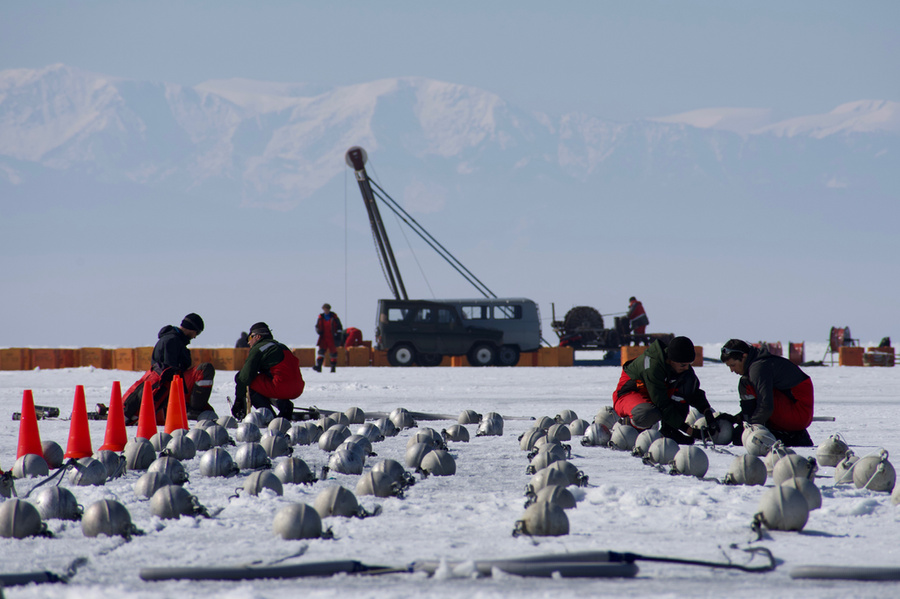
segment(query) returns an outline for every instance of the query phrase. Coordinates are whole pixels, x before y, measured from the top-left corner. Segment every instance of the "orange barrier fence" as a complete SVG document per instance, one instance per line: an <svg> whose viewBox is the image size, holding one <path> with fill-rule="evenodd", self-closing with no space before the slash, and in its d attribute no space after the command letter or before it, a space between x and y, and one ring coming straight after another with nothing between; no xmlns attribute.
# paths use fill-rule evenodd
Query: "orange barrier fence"
<svg viewBox="0 0 900 599"><path fill-rule="evenodd" d="M109 349L99 348L61 349L35 348L14 348L0 349L0 370L22 370L85 367L133 371L144 371L150 369L152 347ZM250 350L246 348L191 348L192 361L196 364L204 362L210 362L216 370L239 370L244 363ZM518 365L541 367L572 366L574 361L574 351L569 347L542 347L535 352L522 352ZM388 366L387 352L372 349L366 345L338 349L337 365L341 367ZM316 361L316 348L296 348L291 351L297 357L301 367L312 367ZM468 362L464 356L450 357L446 356L440 365L445 367L468 366Z"/></svg>

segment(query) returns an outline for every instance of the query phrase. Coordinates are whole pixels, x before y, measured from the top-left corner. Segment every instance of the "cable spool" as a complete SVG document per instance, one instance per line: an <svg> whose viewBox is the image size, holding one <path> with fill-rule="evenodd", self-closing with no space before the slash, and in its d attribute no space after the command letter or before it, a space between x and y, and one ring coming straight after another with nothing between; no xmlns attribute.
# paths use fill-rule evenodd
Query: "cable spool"
<svg viewBox="0 0 900 599"><path fill-rule="evenodd" d="M14 478L20 479L28 477L44 477L49 475L49 466L46 461L42 456L35 454L25 454L17 459L12 469L12 474Z"/></svg>
<svg viewBox="0 0 900 599"><path fill-rule="evenodd" d="M546 435L546 431L539 428L530 428L519 438L520 444L520 448L524 451L531 451L535 446L535 442Z"/></svg>
<svg viewBox="0 0 900 599"><path fill-rule="evenodd" d="M46 487L40 490L34 499L34 504L43 520L55 519L70 520L76 521L81 519L83 513L83 509L79 504L74 494L68 489L64 487L54 485Z"/></svg>
<svg viewBox="0 0 900 599"><path fill-rule="evenodd" d="M343 486L336 485L327 488L321 491L317 496L314 503L315 509L319 516L323 518L331 516L348 517L360 516L360 507L354 494Z"/></svg>
<svg viewBox="0 0 900 599"><path fill-rule="evenodd" d="M109 450L100 450L95 454L95 458L103 464L107 471L107 481L117 478L125 474L126 470L126 458L122 454Z"/></svg>
<svg viewBox="0 0 900 599"><path fill-rule="evenodd" d="M166 432L160 431L155 434L150 438L150 442L153 447L155 452L158 453L163 451L172 437L172 435Z"/></svg>
<svg viewBox="0 0 900 599"><path fill-rule="evenodd" d="M744 447L747 452L752 455L761 457L767 454L776 441L776 439L769 430L762 426L758 426L749 432L743 442Z"/></svg>
<svg viewBox="0 0 900 599"><path fill-rule="evenodd" d="M195 448L195 452L204 452L208 450L213 446L211 437L205 428L194 428L186 433L186 438L193 442ZM211 426L217 426L214 422Z"/></svg>
<svg viewBox="0 0 900 599"><path fill-rule="evenodd" d="M183 487L178 485L166 485L156 490L150 499L150 510L152 514L162 519L178 519L181 515L192 516L197 513L194 496Z"/></svg>
<svg viewBox="0 0 900 599"><path fill-rule="evenodd" d="M141 475L134 485L134 493L139 498L150 499L157 490L164 486L173 484L172 480L166 473L157 471L149 471Z"/></svg>
<svg viewBox="0 0 900 599"><path fill-rule="evenodd" d="M478 424L481 419L481 415L473 410L468 409L461 412L458 418L457 423L461 425L474 424Z"/></svg>
<svg viewBox="0 0 900 599"><path fill-rule="evenodd" d="M181 485L188 481L188 475L183 465L180 461L168 456L164 456L155 460L148 468L148 472L161 472L166 474L171 480L173 484Z"/></svg>
<svg viewBox="0 0 900 599"><path fill-rule="evenodd" d="M258 496L263 489L268 489L279 496L283 496L283 486L281 480L269 470L262 470L251 473L244 482L243 489L252 496Z"/></svg>
<svg viewBox="0 0 900 599"><path fill-rule="evenodd" d="M589 426L582 440L582 446L599 447L604 447L608 446L611 440L611 430L604 424L595 422Z"/></svg>
<svg viewBox="0 0 900 599"><path fill-rule="evenodd" d="M382 498L395 496L402 497L402 485L398 482L392 479L388 474L383 471L377 471L373 469L363 474L356 486L356 494L360 496L365 495L371 495Z"/></svg>
<svg viewBox="0 0 900 599"><path fill-rule="evenodd" d="M288 434L292 427L292 423L289 419L282 417L276 417L267 425L267 429L274 432L279 432L285 435Z"/></svg>
<svg viewBox="0 0 900 599"><path fill-rule="evenodd" d="M817 447L816 454L818 463L824 466L832 467L837 465L846 455L850 449L839 433L830 436Z"/></svg>
<svg viewBox="0 0 900 599"><path fill-rule="evenodd" d="M502 436L504 423L502 417L497 412L489 412L484 415L477 429L476 436Z"/></svg>
<svg viewBox="0 0 900 599"><path fill-rule="evenodd" d="M248 470L271 467L271 461L262 446L258 443L245 443L240 445L235 453L234 460L239 469L244 470Z"/></svg>
<svg viewBox="0 0 900 599"><path fill-rule="evenodd" d="M336 424L324 431L318 440L319 448L328 452L335 451L339 445L351 435L351 432L346 425Z"/></svg>
<svg viewBox="0 0 900 599"><path fill-rule="evenodd" d="M619 420L619 416L611 406L605 406L594 416L593 423L602 425L611 430Z"/></svg>
<svg viewBox="0 0 900 599"><path fill-rule="evenodd" d="M647 429L640 432L635 441L635 445L632 452L635 456L641 457L648 454L651 444L662 437L660 432L655 429Z"/></svg>
<svg viewBox="0 0 900 599"><path fill-rule="evenodd" d="M396 428L400 430L414 427L416 424L409 411L404 408L396 408L389 414L389 418Z"/></svg>
<svg viewBox="0 0 900 599"><path fill-rule="evenodd" d="M702 478L706 475L709 465L709 459L705 452L700 448L695 446L685 446L678 449L674 459L674 472L680 474Z"/></svg>
<svg viewBox="0 0 900 599"><path fill-rule="evenodd" d="M390 418L381 418L376 420L374 424L377 426L384 436L385 438L390 437L396 436L399 434L399 430Z"/></svg>
<svg viewBox="0 0 900 599"><path fill-rule="evenodd" d="M612 447L624 451L632 451L634 447L639 431L630 425L624 425L618 422L612 430L611 438L610 442Z"/></svg>
<svg viewBox="0 0 900 599"><path fill-rule="evenodd" d="M236 474L239 470L232 457L227 451L220 447L216 447L208 450L201 456L199 467L201 475L208 477L228 477Z"/></svg>
<svg viewBox="0 0 900 599"><path fill-rule="evenodd" d="M210 438L211 447L220 447L228 445L234 445L235 443L228 433L228 429L220 424L215 424L205 429Z"/></svg>
<svg viewBox="0 0 900 599"><path fill-rule="evenodd" d="M445 450L439 449L434 449L423 456L419 468L426 474L437 476L449 476L456 474L456 464L454 459L450 453Z"/></svg>
<svg viewBox="0 0 900 599"><path fill-rule="evenodd" d="M532 536L560 536L569 534L569 521L563 508L556 503L545 501L537 501L526 509L520 520L516 524L514 535L522 534Z"/></svg>
<svg viewBox="0 0 900 599"><path fill-rule="evenodd" d="M50 440L42 441L42 448L43 456L50 469L56 469L62 466L65 460L64 451L60 445L54 441Z"/></svg>
<svg viewBox="0 0 900 599"><path fill-rule="evenodd" d="M533 426L535 428L546 431L554 424L556 424L556 420L552 419L547 416L542 416L536 420Z"/></svg>
<svg viewBox="0 0 900 599"><path fill-rule="evenodd" d="M775 484L781 484L789 479L798 477L813 480L818 469L815 459L809 460L795 453L782 457L775 465L772 472L772 477Z"/></svg>
<svg viewBox="0 0 900 599"><path fill-rule="evenodd" d="M889 461L887 450L881 449L875 454L862 457L853 467L853 481L856 487L879 492L891 493L895 485L896 477L895 469Z"/></svg>
<svg viewBox="0 0 900 599"><path fill-rule="evenodd" d="M848 451L844 458L836 465L834 475L834 485L853 483L853 468L860 458L851 451Z"/></svg>
<svg viewBox="0 0 900 599"><path fill-rule="evenodd" d="M245 420L238 425L235 434L235 440L239 443L257 443L261 440L262 436L259 426L253 422Z"/></svg>
<svg viewBox="0 0 900 599"><path fill-rule="evenodd" d="M274 468L274 473L283 484L310 484L316 482L316 477L304 460L298 457L290 457L282 461Z"/></svg>
<svg viewBox="0 0 900 599"><path fill-rule="evenodd" d="M306 504L290 504L280 509L276 514L273 520L273 532L286 540L308 539L321 537L323 532L321 516L314 508Z"/></svg>
<svg viewBox="0 0 900 599"><path fill-rule="evenodd" d="M571 440L571 434L566 424L557 423L550 427L547 432L547 439L551 442L562 442Z"/></svg>
<svg viewBox="0 0 900 599"><path fill-rule="evenodd" d="M790 448L784 446L781 441L777 441L763 459L765 465L770 476L772 474L776 463L782 458L788 455L797 453Z"/></svg>
<svg viewBox="0 0 900 599"><path fill-rule="evenodd" d="M347 409L344 413L348 420L348 424L364 424L366 416L365 411L358 407L352 407Z"/></svg>
<svg viewBox="0 0 900 599"><path fill-rule="evenodd" d="M662 465L668 464L672 462L679 449L679 445L675 440L665 437L661 437L650 444L647 456L651 463Z"/></svg>
<svg viewBox="0 0 900 599"><path fill-rule="evenodd" d="M536 501L545 501L555 503L565 510L568 509L573 509L577 507L576 501L574 495L566 487L557 485L551 485L539 490L536 496Z"/></svg>
<svg viewBox="0 0 900 599"><path fill-rule="evenodd" d="M571 436L583 436L590 425L586 420L582 419L576 419L571 422L567 425Z"/></svg>
<svg viewBox="0 0 900 599"><path fill-rule="evenodd" d="M362 436L368 439L370 443L376 443L384 440L384 436L379 428L373 423L364 423L356 429L355 434Z"/></svg>
<svg viewBox="0 0 900 599"><path fill-rule="evenodd" d="M418 469L425 454L432 450L432 447L426 443L419 442L412 445L406 450L405 461L407 467L414 469Z"/></svg>
<svg viewBox="0 0 900 599"><path fill-rule="evenodd" d="M101 535L130 537L135 531L130 514L123 504L109 499L104 499L91 504L85 511L81 521L83 534L87 537L95 537Z"/></svg>
<svg viewBox="0 0 900 599"><path fill-rule="evenodd" d="M443 431L443 435L447 440L455 442L469 442L470 438L468 430L463 426L455 423Z"/></svg>
<svg viewBox="0 0 900 599"><path fill-rule="evenodd" d="M99 461L91 457L80 458L74 465L69 477L71 483L78 486L99 486L104 485L107 479L107 471L105 466Z"/></svg>
<svg viewBox="0 0 900 599"><path fill-rule="evenodd" d="M568 476L563 472L557 469L545 468L535 473L531 478L526 488L526 493L535 494L545 487L553 485L568 487L570 483Z"/></svg>
<svg viewBox="0 0 900 599"><path fill-rule="evenodd" d="M189 460L194 458L196 454L196 447L191 439L185 435L179 435L172 438L167 444L165 450L167 454L178 460Z"/></svg>
<svg viewBox="0 0 900 599"><path fill-rule="evenodd" d="M328 465L330 470L345 474L362 474L364 467L365 459L364 455L360 452L347 449L338 449L331 455Z"/></svg>
<svg viewBox="0 0 900 599"><path fill-rule="evenodd" d="M756 519L761 522L768 528L773 530L794 531L802 530L808 520L809 510L807 500L801 492L792 486L776 485L765 492L761 498Z"/></svg>
<svg viewBox="0 0 900 599"><path fill-rule="evenodd" d="M237 420L231 415L224 415L217 420L217 423L221 426L226 429L236 429L238 424Z"/></svg>
<svg viewBox="0 0 900 599"><path fill-rule="evenodd" d="M724 484L743 485L764 485L767 478L767 473L766 468L763 462L759 457L749 454L744 454L735 458L732 462L724 479Z"/></svg>
<svg viewBox="0 0 900 599"><path fill-rule="evenodd" d="M567 425L574 421L578 419L577 415L574 411L570 409L566 409L561 411L555 418L556 422Z"/></svg>
<svg viewBox="0 0 900 599"><path fill-rule="evenodd" d="M45 528L38 510L35 506L28 502L17 498L13 498L0 503L0 537L22 539L41 534Z"/></svg>
<svg viewBox="0 0 900 599"><path fill-rule="evenodd" d="M554 462L547 467L549 469L557 470L563 473L566 477L569 485L575 485L581 487L587 485L588 477L574 465L566 460L560 460Z"/></svg>
<svg viewBox="0 0 900 599"><path fill-rule="evenodd" d="M785 481L781 484L785 486L789 486L794 488L801 492L807 501L808 507L810 512L821 507L822 503L822 493L812 480L805 477L796 477Z"/></svg>
<svg viewBox="0 0 900 599"><path fill-rule="evenodd" d="M286 437L282 435L272 435L263 438L260 444L270 459L290 455L293 451Z"/></svg>

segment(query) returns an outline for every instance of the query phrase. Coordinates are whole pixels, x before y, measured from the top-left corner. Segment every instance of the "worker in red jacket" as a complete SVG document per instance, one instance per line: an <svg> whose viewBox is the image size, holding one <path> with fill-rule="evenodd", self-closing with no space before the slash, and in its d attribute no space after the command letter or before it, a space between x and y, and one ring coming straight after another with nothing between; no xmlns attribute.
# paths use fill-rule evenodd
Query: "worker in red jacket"
<svg viewBox="0 0 900 599"><path fill-rule="evenodd" d="M814 409L814 393L812 381L799 367L784 357L771 355L766 348L758 349L739 339L732 339L725 343L721 351L721 358L731 371L741 376L738 386L741 410L737 418L740 422L755 425L763 425L786 446L801 446L808 447L814 445L806 429L812 421Z"/></svg>
<svg viewBox="0 0 900 599"><path fill-rule="evenodd" d="M317 342L318 351L317 362L313 369L321 373L323 365L326 351L329 353L331 370L332 373L336 372L337 352L337 347L342 345L342 335L343 331L341 322L336 313L332 312L330 304L326 303L321 307L323 311L318 317L316 324L315 329L319 336Z"/></svg>
<svg viewBox="0 0 900 599"><path fill-rule="evenodd" d="M643 307L641 302L633 296L629 298L629 306L626 315L632 335L636 338L634 339L636 346L642 340L638 339L645 334L646 328L649 323L649 320Z"/></svg>

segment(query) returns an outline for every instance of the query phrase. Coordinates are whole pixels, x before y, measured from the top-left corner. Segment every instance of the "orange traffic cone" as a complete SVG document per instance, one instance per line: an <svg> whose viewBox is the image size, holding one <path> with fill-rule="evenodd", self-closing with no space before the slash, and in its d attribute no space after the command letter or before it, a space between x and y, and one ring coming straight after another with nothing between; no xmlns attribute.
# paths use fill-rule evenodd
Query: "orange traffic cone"
<svg viewBox="0 0 900 599"><path fill-rule="evenodd" d="M73 409L71 417L70 432L66 451L64 458L68 459L72 458L76 459L92 456L93 452L91 443L89 426L86 408L84 389L83 385L77 385L76 389Z"/></svg>
<svg viewBox="0 0 900 599"><path fill-rule="evenodd" d="M154 402L152 390L152 386L148 381L143 384L142 398L140 408L138 426L136 437L150 440L157 432L156 412Z"/></svg>
<svg viewBox="0 0 900 599"><path fill-rule="evenodd" d="M17 459L27 454L35 454L43 457L42 443L40 437L34 405L32 390L24 390L23 397L17 455Z"/></svg>
<svg viewBox="0 0 900 599"><path fill-rule="evenodd" d="M107 418L107 425L104 443L99 450L107 450L118 452L123 451L127 440L127 434L124 416L124 409L120 385L120 381L114 381L112 387L109 410Z"/></svg>
<svg viewBox="0 0 900 599"><path fill-rule="evenodd" d="M167 409L165 428L165 432L171 434L174 430L187 429L187 423L185 401L183 383L181 377L176 375L173 379L171 384Z"/></svg>

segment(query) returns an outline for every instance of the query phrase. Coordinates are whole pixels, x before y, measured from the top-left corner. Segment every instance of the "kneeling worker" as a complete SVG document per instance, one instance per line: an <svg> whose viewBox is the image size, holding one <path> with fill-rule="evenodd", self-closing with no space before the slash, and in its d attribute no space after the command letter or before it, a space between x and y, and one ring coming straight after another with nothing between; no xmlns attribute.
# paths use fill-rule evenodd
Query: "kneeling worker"
<svg viewBox="0 0 900 599"><path fill-rule="evenodd" d="M741 376L738 386L741 409L737 419L745 423L763 425L786 446L813 446L812 441L806 429L812 421L814 408L814 393L812 381L799 367L784 357L771 355L766 349L758 349L739 339L732 339L725 343L721 351L721 358L731 371Z"/></svg>
<svg viewBox="0 0 900 599"><path fill-rule="evenodd" d="M644 354L626 363L613 397L613 407L620 417L628 418L631 425L640 430L649 428L661 420L660 434L682 444L691 444L702 434L685 421L692 406L704 414L710 434L717 434L719 425L713 413L692 366L696 356L693 342L685 336L676 337L667 345L658 339L650 344Z"/></svg>
<svg viewBox="0 0 900 599"><path fill-rule="evenodd" d="M248 357L240 371L235 375L235 402L232 408L232 413L238 420L246 416L248 392L251 405L257 408L267 407L276 412L278 416L289 419L293 418L293 404L291 400L298 398L303 392L305 384L301 374L298 360L286 346L276 341L266 323L258 322L249 329L248 342L251 348Z"/></svg>

